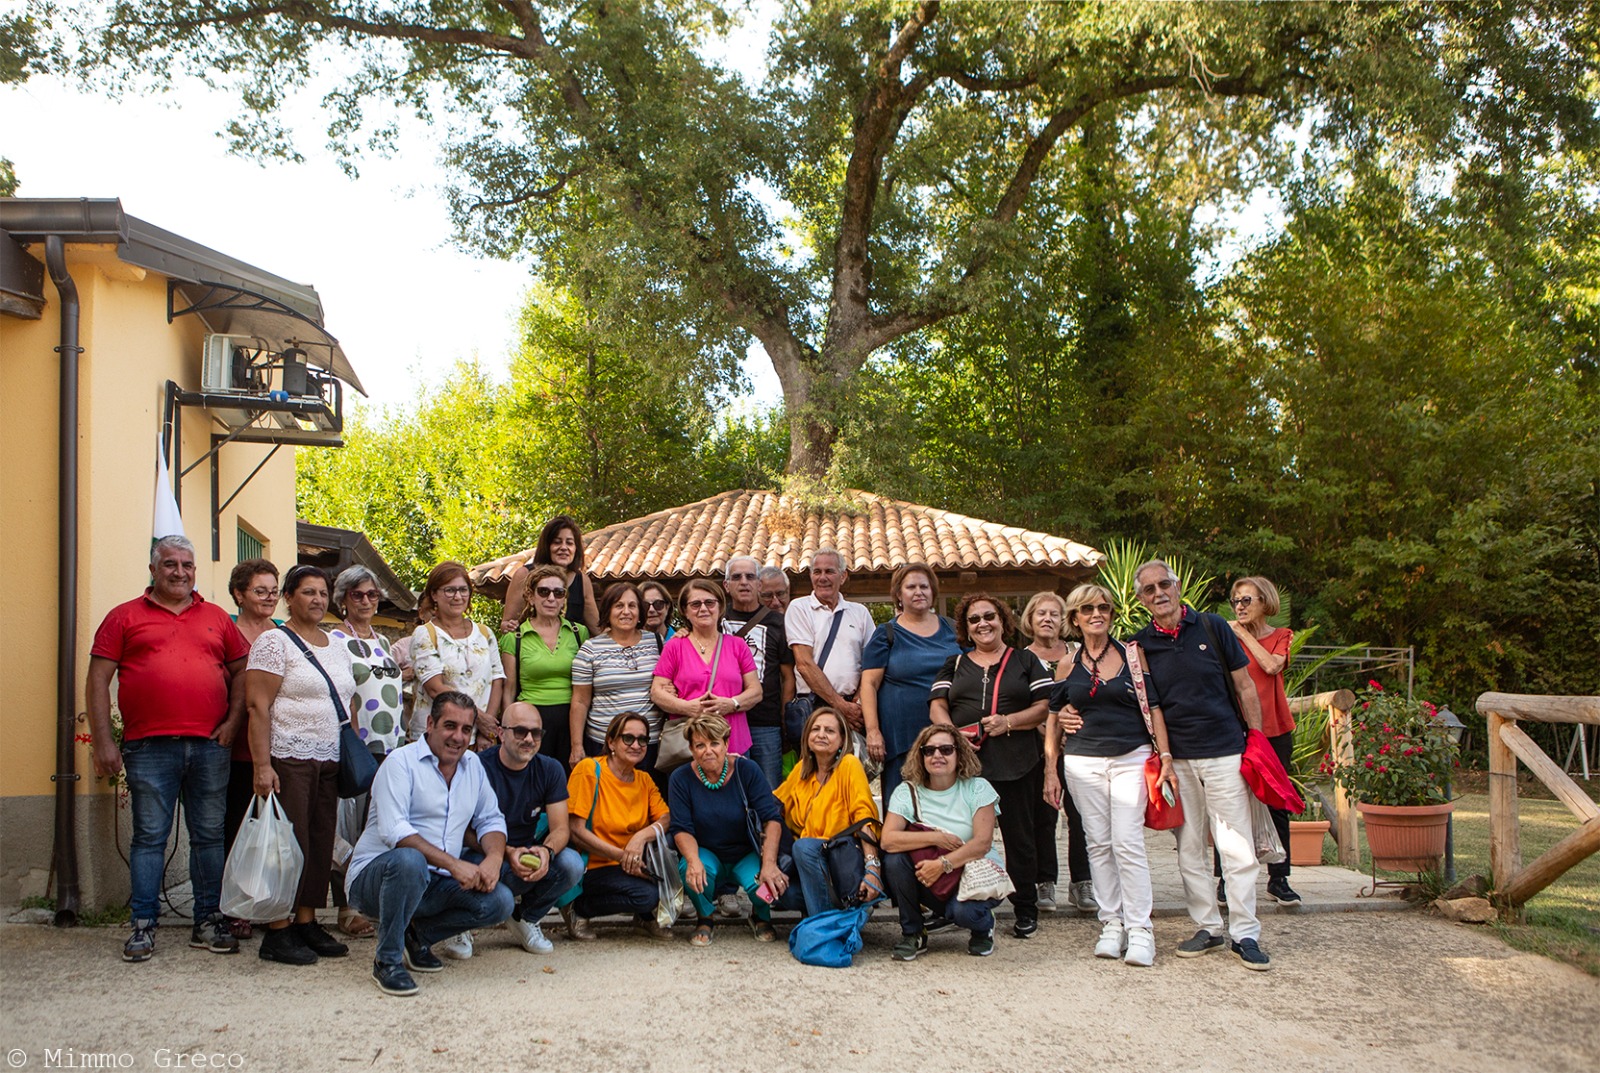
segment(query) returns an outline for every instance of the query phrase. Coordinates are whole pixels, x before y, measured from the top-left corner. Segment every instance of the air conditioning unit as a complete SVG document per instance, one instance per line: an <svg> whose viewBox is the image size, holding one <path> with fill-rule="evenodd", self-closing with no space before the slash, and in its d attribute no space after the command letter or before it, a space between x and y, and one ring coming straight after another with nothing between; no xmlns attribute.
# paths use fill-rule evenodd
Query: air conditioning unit
<svg viewBox="0 0 1600 1073"><path fill-rule="evenodd" d="M237 392L251 389L249 368L251 353L260 349L254 337L242 335L208 334L204 338L203 351L202 390L208 393Z"/></svg>

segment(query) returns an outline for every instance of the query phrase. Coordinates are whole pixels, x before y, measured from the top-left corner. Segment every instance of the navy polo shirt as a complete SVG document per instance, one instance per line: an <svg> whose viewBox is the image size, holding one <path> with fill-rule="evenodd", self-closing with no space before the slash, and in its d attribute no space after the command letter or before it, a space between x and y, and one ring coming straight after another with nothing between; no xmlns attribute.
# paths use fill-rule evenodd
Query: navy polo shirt
<svg viewBox="0 0 1600 1073"><path fill-rule="evenodd" d="M1243 753L1246 735L1230 694L1227 670L1245 669L1249 659L1227 622L1219 616L1198 612L1185 605L1176 639L1160 633L1151 623L1133 637L1146 657L1147 669L1159 689L1170 747L1175 759L1207 759ZM1221 650L1220 658L1200 617L1209 621Z"/></svg>
<svg viewBox="0 0 1600 1073"><path fill-rule="evenodd" d="M486 776L496 795L507 825L507 843L511 846L528 846L534 844L536 828L548 805L568 800L567 778L560 764L552 758L537 752L529 764L519 772L508 769L500 762L500 745L479 754Z"/></svg>

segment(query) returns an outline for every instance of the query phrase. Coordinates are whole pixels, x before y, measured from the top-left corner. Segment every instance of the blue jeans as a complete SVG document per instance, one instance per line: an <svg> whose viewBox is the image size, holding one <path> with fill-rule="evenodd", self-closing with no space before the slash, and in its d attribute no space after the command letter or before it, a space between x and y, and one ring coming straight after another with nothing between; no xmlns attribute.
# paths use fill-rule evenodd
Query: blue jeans
<svg viewBox="0 0 1600 1073"><path fill-rule="evenodd" d="M998 900L974 901L961 901L954 895L946 899L939 898L917 878L914 863L909 853L888 853L884 858L886 885L898 908L902 933L915 936L922 928L921 908L925 906L953 921L957 926L973 932L988 934L994 928L993 908L998 905Z"/></svg>
<svg viewBox="0 0 1600 1073"><path fill-rule="evenodd" d="M517 876L508 862L502 864L500 883L511 891L517 900L514 916L520 920L536 924L556 905L563 895L574 889L583 878L585 864L578 852L570 848L564 848L551 859L549 871L540 879L532 882L526 881ZM463 853L463 859L475 864L484 860L484 854L476 850Z"/></svg>
<svg viewBox="0 0 1600 1073"><path fill-rule="evenodd" d="M584 876L582 892L572 904L576 915L587 918L628 913L640 920L652 917L661 895L655 879L627 874L620 866L609 865L587 871Z"/></svg>
<svg viewBox="0 0 1600 1073"><path fill-rule="evenodd" d="M769 789L775 789L782 784L783 732L781 727L750 726L751 745L749 755L758 765L767 779Z"/></svg>
<svg viewBox="0 0 1600 1073"><path fill-rule="evenodd" d="M697 893L688 886L686 878L688 866L687 858L679 858L679 872L684 881L685 893L701 919L710 918L715 908L713 899L730 875L736 884L746 892L750 899L754 915L758 920L771 921L771 905L757 895L761 860L758 854L750 851L735 861L720 858L705 847L699 847L699 857L706 875L704 892Z"/></svg>
<svg viewBox="0 0 1600 1073"><path fill-rule="evenodd" d="M202 921L217 913L224 862L223 835L231 751L204 737L143 737L123 743L122 754L132 806L132 833L130 843L131 913L134 920L156 921L159 914L158 901L165 869L164 858L177 802L182 801L190 843L189 867L194 899L195 921Z"/></svg>
<svg viewBox="0 0 1600 1073"><path fill-rule="evenodd" d="M804 915L808 916L841 906L834 900L829 870L822 851L826 840L817 838L800 838L795 840L792 853L794 877L801 892Z"/></svg>
<svg viewBox="0 0 1600 1073"><path fill-rule="evenodd" d="M503 882L488 892L465 890L453 877L432 871L422 853L407 846L388 851L369 862L347 886L349 905L377 921L378 937L375 961L387 964L402 964L406 929L414 927L417 941L424 945L476 928L490 927L507 919L514 909L514 895Z"/></svg>

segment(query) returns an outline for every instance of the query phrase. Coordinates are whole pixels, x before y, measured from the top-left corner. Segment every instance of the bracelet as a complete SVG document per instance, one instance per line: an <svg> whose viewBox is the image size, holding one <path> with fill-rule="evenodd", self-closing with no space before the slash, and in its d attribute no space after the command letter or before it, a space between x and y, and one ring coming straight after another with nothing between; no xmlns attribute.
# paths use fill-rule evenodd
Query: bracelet
<svg viewBox="0 0 1600 1073"><path fill-rule="evenodd" d="M1006 732L1010 733L1012 729L1011 717L1008 713L1005 717L1006 721Z"/></svg>
<svg viewBox="0 0 1600 1073"><path fill-rule="evenodd" d="M863 858L865 866L869 867L873 867L880 864L879 858L872 856L867 856Z"/></svg>
<svg viewBox="0 0 1600 1073"><path fill-rule="evenodd" d="M1173 754L1169 752L1160 752L1160 758L1164 760L1169 760L1173 759Z"/></svg>
<svg viewBox="0 0 1600 1073"><path fill-rule="evenodd" d="M949 856L944 856L939 858L942 868L944 874L950 874L953 870L953 866L948 857Z"/></svg>

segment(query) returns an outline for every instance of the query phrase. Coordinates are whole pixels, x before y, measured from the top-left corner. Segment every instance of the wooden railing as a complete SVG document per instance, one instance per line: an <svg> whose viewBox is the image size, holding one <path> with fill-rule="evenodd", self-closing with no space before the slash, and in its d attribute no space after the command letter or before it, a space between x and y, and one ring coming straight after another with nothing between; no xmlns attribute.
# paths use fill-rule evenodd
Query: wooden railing
<svg viewBox="0 0 1600 1073"><path fill-rule="evenodd" d="M1519 721L1600 725L1600 696L1526 695L1486 692L1477 699L1477 710L1487 718L1489 762L1490 866L1495 887L1492 897L1504 913L1516 915L1531 897L1600 848L1600 807L1518 726ZM1527 866L1522 865L1518 811L1517 765L1520 759L1574 814L1583 824Z"/></svg>
<svg viewBox="0 0 1600 1073"><path fill-rule="evenodd" d="M1350 714L1356 702L1355 694L1347 689L1289 698L1290 714L1299 715L1316 710L1328 710L1331 748L1335 765L1353 763L1353 746L1350 731ZM1333 791L1334 801L1333 830L1337 845L1339 864L1359 870L1360 858L1356 811L1346 790L1336 785Z"/></svg>

